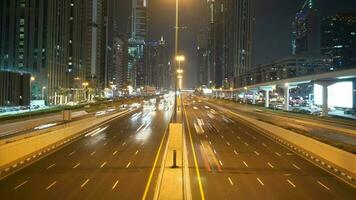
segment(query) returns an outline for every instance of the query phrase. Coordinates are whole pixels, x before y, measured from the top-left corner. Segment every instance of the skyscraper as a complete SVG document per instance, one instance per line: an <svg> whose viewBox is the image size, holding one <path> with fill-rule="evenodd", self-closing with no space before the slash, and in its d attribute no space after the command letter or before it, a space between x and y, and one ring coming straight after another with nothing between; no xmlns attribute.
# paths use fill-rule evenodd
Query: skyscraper
<svg viewBox="0 0 356 200"><path fill-rule="evenodd" d="M144 86L144 51L145 41L147 38L147 0L133 0L132 3L131 27L131 36L129 40L129 47L128 54L129 52L128 73L128 79L133 87L140 87Z"/></svg>
<svg viewBox="0 0 356 200"><path fill-rule="evenodd" d="M225 47L224 79L225 83L224 84L225 88L235 87L239 85L239 78L250 70L251 66L252 58L252 0L226 0L225 7L226 11L225 18L225 42L224 49Z"/></svg>
<svg viewBox="0 0 356 200"><path fill-rule="evenodd" d="M318 13L316 9L314 8L314 4L313 0L307 0L303 5L300 11L295 15L295 19L292 25L293 26L292 37L293 37L292 44L292 54L305 54L320 55L320 25Z"/></svg>
<svg viewBox="0 0 356 200"><path fill-rule="evenodd" d="M208 42L208 80L216 87L221 87L223 84L223 77L224 55L225 27L224 22L225 24L224 17L225 12L224 1L226 0L208 0L209 13Z"/></svg>
<svg viewBox="0 0 356 200"><path fill-rule="evenodd" d="M105 85L105 64L106 42L106 25L107 0L91 0L89 1L84 1L83 5L85 5L86 13L85 21L86 29L84 33L87 41L86 56L86 68L87 66L86 74L86 78L89 82L91 87L96 89L95 93L100 95L100 91Z"/></svg>
<svg viewBox="0 0 356 200"><path fill-rule="evenodd" d="M166 41L161 37L160 41L147 42L145 49L145 61L144 80L145 86L149 86L154 87L158 89L169 89L170 87L171 80L168 52Z"/></svg>
<svg viewBox="0 0 356 200"><path fill-rule="evenodd" d="M48 9L47 11L48 2L44 0L13 0L9 1L0 1L0 8L0 71L9 71L30 74L36 80L31 83L32 91L32 99L41 99L41 87L46 87L48 79L47 72L47 54L48 50L47 46L48 34ZM6 83L11 83L9 79ZM23 83L29 85L30 83Z"/></svg>
<svg viewBox="0 0 356 200"><path fill-rule="evenodd" d="M209 20L207 52L208 58L208 82L217 87L236 87L239 83L239 77L248 71L251 65L252 51L252 16L251 14L252 4L250 0L208 0L209 10Z"/></svg>
<svg viewBox="0 0 356 200"><path fill-rule="evenodd" d="M198 87L204 85L209 85L208 78L208 74L207 76L208 70L207 50L207 42L206 31L204 30L200 30L199 34L198 32L197 43L197 59L198 63L197 70L197 85Z"/></svg>
<svg viewBox="0 0 356 200"><path fill-rule="evenodd" d="M322 28L321 43L321 51L323 55L329 55L333 60L333 69L335 70L345 68L356 67L356 13L341 13L335 15L324 18L322 21L321 30Z"/></svg>

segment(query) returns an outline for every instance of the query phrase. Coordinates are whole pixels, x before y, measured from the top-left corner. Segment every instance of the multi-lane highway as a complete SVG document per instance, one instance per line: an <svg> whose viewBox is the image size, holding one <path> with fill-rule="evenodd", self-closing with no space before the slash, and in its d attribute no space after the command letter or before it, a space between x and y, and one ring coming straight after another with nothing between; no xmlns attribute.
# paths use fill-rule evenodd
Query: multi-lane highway
<svg viewBox="0 0 356 200"><path fill-rule="evenodd" d="M188 124L187 132L192 138L188 145L190 147L193 142L194 152L190 149L188 153L190 155L195 154L197 166L194 165L194 160L193 155L189 157L190 170L193 199L198 199L203 196L207 199L354 199L356 195L356 190L350 186L311 163L253 129L242 121L225 113L217 106L200 101L191 99L193 100L186 100L187 105L185 107Z"/></svg>
<svg viewBox="0 0 356 200"><path fill-rule="evenodd" d="M63 148L14 174L0 181L0 189L1 199L141 199L147 189L147 199L151 198L153 187L152 181L155 177L156 173L151 174L152 169L158 150L162 141L165 137L165 132L172 114L172 109L168 110L141 110L121 118L117 119L106 125L99 127L85 136Z"/></svg>
<svg viewBox="0 0 356 200"><path fill-rule="evenodd" d="M260 133L239 119L226 113L222 107L192 98L185 98L184 111L185 135L187 143L188 168L192 199L354 199L356 192L355 188L347 184ZM38 161L7 177L0 181L0 191L1 199L141 199L153 199L154 193L167 138L167 129L173 109L162 108L159 103L156 108L140 109L99 127L77 140Z"/></svg>

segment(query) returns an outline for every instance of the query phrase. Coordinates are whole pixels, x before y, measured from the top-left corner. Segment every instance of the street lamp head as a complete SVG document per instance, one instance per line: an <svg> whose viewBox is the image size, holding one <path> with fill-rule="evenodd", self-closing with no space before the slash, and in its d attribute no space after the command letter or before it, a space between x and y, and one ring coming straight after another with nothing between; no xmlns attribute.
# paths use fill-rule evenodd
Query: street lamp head
<svg viewBox="0 0 356 200"><path fill-rule="evenodd" d="M182 75L178 75L178 79L182 79L184 77Z"/></svg>
<svg viewBox="0 0 356 200"><path fill-rule="evenodd" d="M82 86L86 86L85 87L89 85L89 83L88 82L84 82L83 81Z"/></svg>
<svg viewBox="0 0 356 200"><path fill-rule="evenodd" d="M180 74L181 74L185 71L182 69L177 69L177 73Z"/></svg>
<svg viewBox="0 0 356 200"><path fill-rule="evenodd" d="M180 62L185 61L185 56L183 55L178 55L175 57L176 61Z"/></svg>
<svg viewBox="0 0 356 200"><path fill-rule="evenodd" d="M43 85L42 89L46 89L45 85L44 87Z"/></svg>
<svg viewBox="0 0 356 200"><path fill-rule="evenodd" d="M33 76L31 76L30 80L33 81L35 81L35 77Z"/></svg>

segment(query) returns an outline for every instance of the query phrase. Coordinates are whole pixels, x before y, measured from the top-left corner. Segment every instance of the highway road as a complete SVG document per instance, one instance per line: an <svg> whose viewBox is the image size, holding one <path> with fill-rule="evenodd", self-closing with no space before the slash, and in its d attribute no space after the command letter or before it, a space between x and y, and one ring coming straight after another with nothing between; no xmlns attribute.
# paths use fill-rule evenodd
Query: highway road
<svg viewBox="0 0 356 200"><path fill-rule="evenodd" d="M193 146L194 152L188 147L190 178L193 199L199 199L204 196L207 199L354 199L356 195L355 189L284 147L251 128L244 122L220 110L218 106L211 107L212 105L200 102L196 98L196 104L191 100L186 100L187 104L185 108L188 123L187 132L191 138L187 140L189 147ZM195 154L196 160L193 159Z"/></svg>
<svg viewBox="0 0 356 200"><path fill-rule="evenodd" d="M260 120L293 130L297 132L305 134L319 139L319 141L328 141L337 145L341 145L345 146L348 151L352 152L356 152L356 127L354 121L350 120L333 119L327 119L315 117L307 116L304 118L299 114L267 111L263 111L264 108L243 104L238 103L226 100L216 99L208 99L209 102L219 105L234 111L252 118Z"/></svg>
<svg viewBox="0 0 356 200"><path fill-rule="evenodd" d="M161 142L165 140L165 132L171 116L172 109L167 111L159 110L142 110L115 120L106 125L102 126L52 154L0 181L0 189L1 199L104 199L141 199L146 189L147 191L147 199L152 198L152 191L154 188L152 181L157 175L157 170L151 175L153 164L157 156L158 162L156 163L161 163L157 154ZM147 188L149 180L151 184Z"/></svg>

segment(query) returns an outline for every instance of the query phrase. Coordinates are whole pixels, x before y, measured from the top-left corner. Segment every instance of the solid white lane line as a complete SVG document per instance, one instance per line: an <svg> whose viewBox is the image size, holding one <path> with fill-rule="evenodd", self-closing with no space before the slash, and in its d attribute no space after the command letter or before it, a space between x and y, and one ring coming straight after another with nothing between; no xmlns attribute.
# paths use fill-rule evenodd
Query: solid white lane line
<svg viewBox="0 0 356 200"><path fill-rule="evenodd" d="M116 155L118 151L116 150L115 150L112 155Z"/></svg>
<svg viewBox="0 0 356 200"><path fill-rule="evenodd" d="M264 183L257 177L258 182L263 186L264 186Z"/></svg>
<svg viewBox="0 0 356 200"><path fill-rule="evenodd" d="M131 164L131 162L129 162L126 166L127 169Z"/></svg>
<svg viewBox="0 0 356 200"><path fill-rule="evenodd" d="M74 151L68 154L68 156L70 156L74 154L76 152Z"/></svg>
<svg viewBox="0 0 356 200"><path fill-rule="evenodd" d="M228 177L228 179L231 185L235 185L234 184L230 177Z"/></svg>
<svg viewBox="0 0 356 200"><path fill-rule="evenodd" d="M96 152L97 151L94 151L89 155L93 156Z"/></svg>
<svg viewBox="0 0 356 200"><path fill-rule="evenodd" d="M296 169L300 170L301 168L294 164L293 165Z"/></svg>
<svg viewBox="0 0 356 200"><path fill-rule="evenodd" d="M287 182L295 188L296 188L296 185L288 179L287 178Z"/></svg>
<svg viewBox="0 0 356 200"><path fill-rule="evenodd" d="M16 190L28 182L27 180L23 182L15 187L14 186L14 190Z"/></svg>
<svg viewBox="0 0 356 200"><path fill-rule="evenodd" d="M100 167L101 168L102 168L107 164L106 160L105 163L104 161Z"/></svg>
<svg viewBox="0 0 356 200"><path fill-rule="evenodd" d="M248 143L245 142L245 144L244 142L245 146L249 146Z"/></svg>
<svg viewBox="0 0 356 200"><path fill-rule="evenodd" d="M261 144L265 147L266 147L268 146L264 143Z"/></svg>
<svg viewBox="0 0 356 200"><path fill-rule="evenodd" d="M51 165L47 167L47 170L53 167L54 165L55 167L55 163L51 164Z"/></svg>
<svg viewBox="0 0 356 200"><path fill-rule="evenodd" d="M125 146L126 144L126 142L124 142L123 141L122 146Z"/></svg>
<svg viewBox="0 0 356 200"><path fill-rule="evenodd" d="M139 152L139 151L138 149L135 153L136 156Z"/></svg>
<svg viewBox="0 0 356 200"><path fill-rule="evenodd" d="M268 162L267 164L272 168L274 168L274 166L272 164Z"/></svg>
<svg viewBox="0 0 356 200"><path fill-rule="evenodd" d="M253 152L258 156L261 155L256 151Z"/></svg>
<svg viewBox="0 0 356 200"><path fill-rule="evenodd" d="M248 165L244 160L243 162L246 167L248 167Z"/></svg>
<svg viewBox="0 0 356 200"><path fill-rule="evenodd" d="M222 162L223 161L219 160L220 165L223 166Z"/></svg>
<svg viewBox="0 0 356 200"><path fill-rule="evenodd" d="M276 155L280 157L281 157L281 154L277 152L275 152Z"/></svg>
<svg viewBox="0 0 356 200"><path fill-rule="evenodd" d="M50 189L51 187L57 183L57 181L54 181L54 182L50 184L50 185L46 187L46 190Z"/></svg>
<svg viewBox="0 0 356 200"><path fill-rule="evenodd" d="M234 151L235 155L238 155L237 151L235 149Z"/></svg>
<svg viewBox="0 0 356 200"><path fill-rule="evenodd" d="M81 163L77 163L73 168L73 169L77 168L80 164Z"/></svg>
<svg viewBox="0 0 356 200"><path fill-rule="evenodd" d="M86 180L81 186L82 189L90 180L91 179L86 179Z"/></svg>
<svg viewBox="0 0 356 200"><path fill-rule="evenodd" d="M119 181L117 179L116 181L112 187L112 189L113 191L116 187Z"/></svg>
<svg viewBox="0 0 356 200"><path fill-rule="evenodd" d="M318 183L319 184L323 187L328 190L329 190L331 189L319 181L317 181Z"/></svg>

